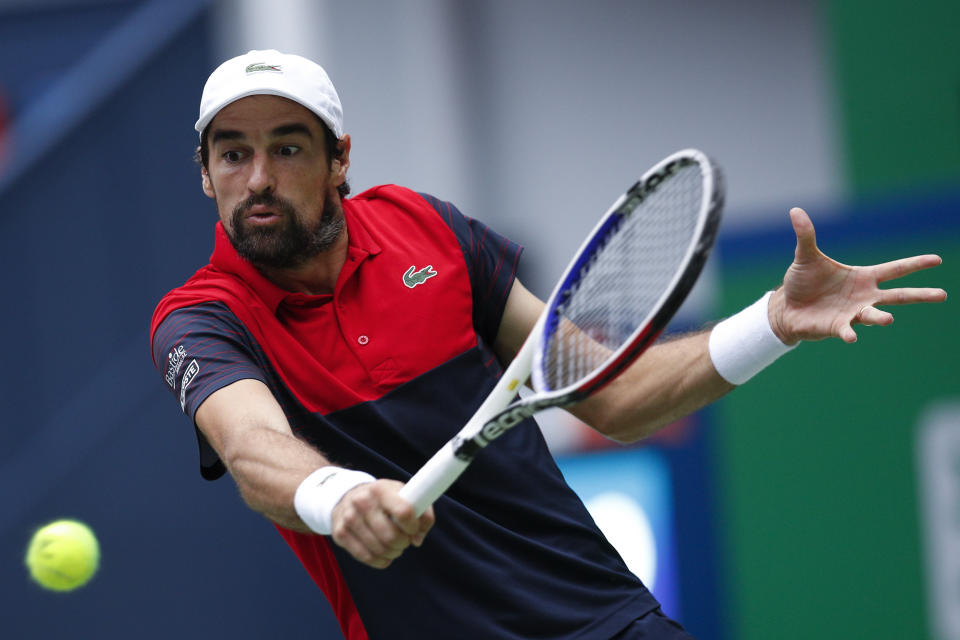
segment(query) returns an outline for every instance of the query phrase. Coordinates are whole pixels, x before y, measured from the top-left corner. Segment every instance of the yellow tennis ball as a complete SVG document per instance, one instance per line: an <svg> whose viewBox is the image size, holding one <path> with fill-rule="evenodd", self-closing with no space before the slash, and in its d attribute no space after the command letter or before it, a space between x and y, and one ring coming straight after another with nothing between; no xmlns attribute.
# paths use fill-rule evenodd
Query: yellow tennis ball
<svg viewBox="0 0 960 640"><path fill-rule="evenodd" d="M86 524L73 520L57 520L37 530L30 541L27 551L25 561L33 579L45 588L57 591L69 591L84 585L93 577L99 565L99 544L92 530Z"/></svg>

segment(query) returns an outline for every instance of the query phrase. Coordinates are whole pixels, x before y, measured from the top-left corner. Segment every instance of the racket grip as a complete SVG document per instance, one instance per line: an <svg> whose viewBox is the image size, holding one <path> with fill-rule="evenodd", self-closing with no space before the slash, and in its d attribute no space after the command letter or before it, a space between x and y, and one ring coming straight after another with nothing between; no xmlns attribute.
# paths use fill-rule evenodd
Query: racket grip
<svg viewBox="0 0 960 640"><path fill-rule="evenodd" d="M440 448L410 479L399 492L399 496L412 504L418 517L425 511L446 491L468 466L469 462L459 459L454 455L452 446L449 442L446 446Z"/></svg>

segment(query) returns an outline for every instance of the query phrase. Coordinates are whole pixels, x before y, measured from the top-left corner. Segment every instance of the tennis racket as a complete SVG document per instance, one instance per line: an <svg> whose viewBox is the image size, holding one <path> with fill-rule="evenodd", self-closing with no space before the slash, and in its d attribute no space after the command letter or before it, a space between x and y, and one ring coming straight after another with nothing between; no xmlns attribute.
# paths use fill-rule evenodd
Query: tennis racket
<svg viewBox="0 0 960 640"><path fill-rule="evenodd" d="M667 157L644 174L639 181L618 198L589 235L559 281L528 338L499 381L467 424L450 440L406 483L399 493L421 514L456 480L480 451L516 424L546 408L569 406L597 392L629 366L661 333L691 290L712 249L721 216L724 192L720 171L702 152L690 148ZM532 396L514 399L532 373Z"/></svg>

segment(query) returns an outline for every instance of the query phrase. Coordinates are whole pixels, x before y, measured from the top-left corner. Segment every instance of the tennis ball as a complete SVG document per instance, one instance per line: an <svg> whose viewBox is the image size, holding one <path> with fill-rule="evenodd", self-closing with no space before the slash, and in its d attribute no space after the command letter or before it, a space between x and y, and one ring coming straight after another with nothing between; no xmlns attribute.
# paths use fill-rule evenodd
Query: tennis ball
<svg viewBox="0 0 960 640"><path fill-rule="evenodd" d="M40 528L34 533L27 550L25 562L33 579L42 586L53 591L70 591L87 583L96 572L99 564L99 544L92 530L86 524L73 520L58 520Z"/></svg>

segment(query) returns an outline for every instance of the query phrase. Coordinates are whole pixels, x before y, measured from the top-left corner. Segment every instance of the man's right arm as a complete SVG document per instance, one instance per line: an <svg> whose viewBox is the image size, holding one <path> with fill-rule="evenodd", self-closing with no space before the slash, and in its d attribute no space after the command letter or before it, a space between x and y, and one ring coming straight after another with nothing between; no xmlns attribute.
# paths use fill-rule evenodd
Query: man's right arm
<svg viewBox="0 0 960 640"><path fill-rule="evenodd" d="M243 498L251 508L284 527L303 532L313 532L295 509L295 495L305 479L316 471L332 464L325 456L294 435L280 406L266 385L258 380L244 378L211 393L196 410L195 419L197 426L218 454L237 484ZM356 486L345 493L332 509L332 538L358 560L374 568L385 568L411 544L419 547L433 523L432 509L417 519L411 506L396 494L403 485L397 481L383 479Z"/></svg>

